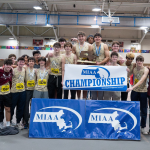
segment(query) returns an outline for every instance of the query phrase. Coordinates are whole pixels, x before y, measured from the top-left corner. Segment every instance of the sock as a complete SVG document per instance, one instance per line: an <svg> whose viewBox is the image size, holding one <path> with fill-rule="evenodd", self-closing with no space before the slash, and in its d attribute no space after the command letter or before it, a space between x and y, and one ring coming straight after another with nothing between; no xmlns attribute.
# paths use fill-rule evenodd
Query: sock
<svg viewBox="0 0 150 150"><path fill-rule="evenodd" d="M6 126L10 126L10 121L6 121Z"/></svg>

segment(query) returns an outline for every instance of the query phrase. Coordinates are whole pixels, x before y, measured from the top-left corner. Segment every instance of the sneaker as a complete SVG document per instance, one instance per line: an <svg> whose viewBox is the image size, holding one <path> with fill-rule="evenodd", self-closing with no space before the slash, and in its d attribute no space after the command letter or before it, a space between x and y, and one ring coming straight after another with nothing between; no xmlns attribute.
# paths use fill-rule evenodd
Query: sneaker
<svg viewBox="0 0 150 150"><path fill-rule="evenodd" d="M29 127L29 125L28 124L24 124L24 129L28 129Z"/></svg>
<svg viewBox="0 0 150 150"><path fill-rule="evenodd" d="M21 130L25 129L24 128L24 127L21 123L17 123L16 127Z"/></svg>
<svg viewBox="0 0 150 150"><path fill-rule="evenodd" d="M142 135L143 134L148 134L148 132L144 130L147 128L141 128Z"/></svg>
<svg viewBox="0 0 150 150"><path fill-rule="evenodd" d="M12 122L11 121L10 126L15 127L16 125L16 123Z"/></svg>
<svg viewBox="0 0 150 150"><path fill-rule="evenodd" d="M4 123L2 122L0 122L0 129L3 129L4 127Z"/></svg>

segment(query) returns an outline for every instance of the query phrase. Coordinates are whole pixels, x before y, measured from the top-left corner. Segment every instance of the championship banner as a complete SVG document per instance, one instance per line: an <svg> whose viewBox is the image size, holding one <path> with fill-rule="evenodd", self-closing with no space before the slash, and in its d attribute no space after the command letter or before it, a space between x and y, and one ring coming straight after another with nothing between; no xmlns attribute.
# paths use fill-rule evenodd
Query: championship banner
<svg viewBox="0 0 150 150"><path fill-rule="evenodd" d="M30 120L29 137L36 138L80 138L80 139L84 138L84 134L85 122L84 124L85 118L85 101L83 100L77 101L79 100L70 100L50 99L42 99L34 98L36 99L32 99L31 110Z"/></svg>
<svg viewBox="0 0 150 150"><path fill-rule="evenodd" d="M140 104L139 102L117 101L105 101L93 100L90 100L86 101L86 108L85 127L85 138L92 139L117 139L136 140L140 140Z"/></svg>
<svg viewBox="0 0 150 150"><path fill-rule="evenodd" d="M30 120L29 137L32 138L67 138L90 139L115 139L136 140L140 140L140 103L131 101L114 101L86 100L88 101L82 100L71 100L49 99L40 99L34 98L36 99L32 99L31 110Z"/></svg>
<svg viewBox="0 0 150 150"><path fill-rule="evenodd" d="M126 66L101 66L85 65L81 65L65 64L65 71L63 85L63 89L66 90L86 90L105 91L126 91L127 89L127 75Z"/></svg>

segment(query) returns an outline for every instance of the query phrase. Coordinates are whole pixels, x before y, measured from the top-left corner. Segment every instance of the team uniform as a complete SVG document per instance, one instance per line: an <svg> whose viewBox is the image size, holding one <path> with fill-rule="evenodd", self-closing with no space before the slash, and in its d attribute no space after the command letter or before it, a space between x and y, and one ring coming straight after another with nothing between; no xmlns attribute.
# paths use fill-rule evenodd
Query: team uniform
<svg viewBox="0 0 150 150"><path fill-rule="evenodd" d="M50 71L51 69L48 82L48 90L49 98L55 98L55 88L57 91L57 99L62 99L62 83L61 85L62 79L62 59L64 56L62 55L57 56L59 57L49 57L50 61Z"/></svg>
<svg viewBox="0 0 150 150"><path fill-rule="evenodd" d="M121 92L121 99L122 101L126 101L128 96L128 92ZM127 88L129 88L129 73L127 76ZM128 69L131 70L133 69L133 64L132 62L130 66L127 66ZM126 65L126 62L125 63Z"/></svg>
<svg viewBox="0 0 150 150"><path fill-rule="evenodd" d="M36 76L35 69L32 69L32 70L28 67L26 70L25 81L26 95L26 99L24 111L24 116L23 116L25 123L28 123L29 117L29 105L30 101L33 97L33 94L35 86L36 80Z"/></svg>
<svg viewBox="0 0 150 150"><path fill-rule="evenodd" d="M13 71L7 72L5 72L4 69L0 69L0 122L3 122L4 116L4 106L7 107L11 107L11 96L10 91L12 80L12 75L13 77L12 72Z"/></svg>
<svg viewBox="0 0 150 150"><path fill-rule="evenodd" d="M132 90L131 95L131 101L140 101L141 117L141 126L142 128L146 127L147 111L147 87L146 85L147 77L142 84ZM133 71L134 79L134 85L141 79L144 73L144 71L146 68L144 67L138 71L136 66Z"/></svg>
<svg viewBox="0 0 150 150"><path fill-rule="evenodd" d="M82 49L80 48L80 44L78 43L75 44L76 50L77 59L80 60L84 59L80 57L80 55L81 51L88 51L89 47L89 44L86 42L85 41L83 46Z"/></svg>
<svg viewBox="0 0 150 150"><path fill-rule="evenodd" d="M48 98L48 91L47 86L48 78L48 74L49 70L43 69L45 70L38 69L36 75L37 73L37 81L35 87L35 89L33 95L34 98Z"/></svg>
<svg viewBox="0 0 150 150"><path fill-rule="evenodd" d="M72 52L71 54L68 58L65 54L65 64L74 64L74 56L75 56ZM71 94L71 99L75 99L76 91L77 90L70 90ZM68 94L69 90L64 90L64 99L68 99Z"/></svg>
<svg viewBox="0 0 150 150"><path fill-rule="evenodd" d="M26 102L26 98L25 83L24 84L25 80L25 70L26 69L22 68L22 71L18 71L18 70L16 67L13 72L14 72L14 74L12 80L12 86L11 91L12 99L11 114L11 120L14 114L14 110L17 105L17 114L16 112L17 123L21 123L20 122L23 116L25 103Z"/></svg>
<svg viewBox="0 0 150 150"><path fill-rule="evenodd" d="M105 52L104 47L104 43L101 43L99 48L97 51L96 43L93 43L92 46L93 46L93 50L94 54L96 57L96 61L99 62L103 61L105 58ZM97 100L97 96L99 100L102 100L103 98L103 93L105 92L101 91L91 91L92 98L93 100ZM98 92L98 97L97 95Z"/></svg>

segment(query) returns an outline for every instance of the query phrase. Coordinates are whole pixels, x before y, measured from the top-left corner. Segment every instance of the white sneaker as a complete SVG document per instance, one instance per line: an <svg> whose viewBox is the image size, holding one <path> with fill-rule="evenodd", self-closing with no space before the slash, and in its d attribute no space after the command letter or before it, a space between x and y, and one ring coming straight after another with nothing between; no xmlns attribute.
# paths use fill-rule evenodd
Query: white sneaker
<svg viewBox="0 0 150 150"><path fill-rule="evenodd" d="M10 126L15 127L16 125L16 123L12 122L11 121Z"/></svg>
<svg viewBox="0 0 150 150"><path fill-rule="evenodd" d="M24 126L20 123L19 122L16 126L18 129L23 130L24 128Z"/></svg>
<svg viewBox="0 0 150 150"><path fill-rule="evenodd" d="M147 128L141 128L142 135L143 134L148 134L148 132L144 130Z"/></svg>
<svg viewBox="0 0 150 150"><path fill-rule="evenodd" d="M0 122L0 129L3 129L4 127L4 123L2 122Z"/></svg>

